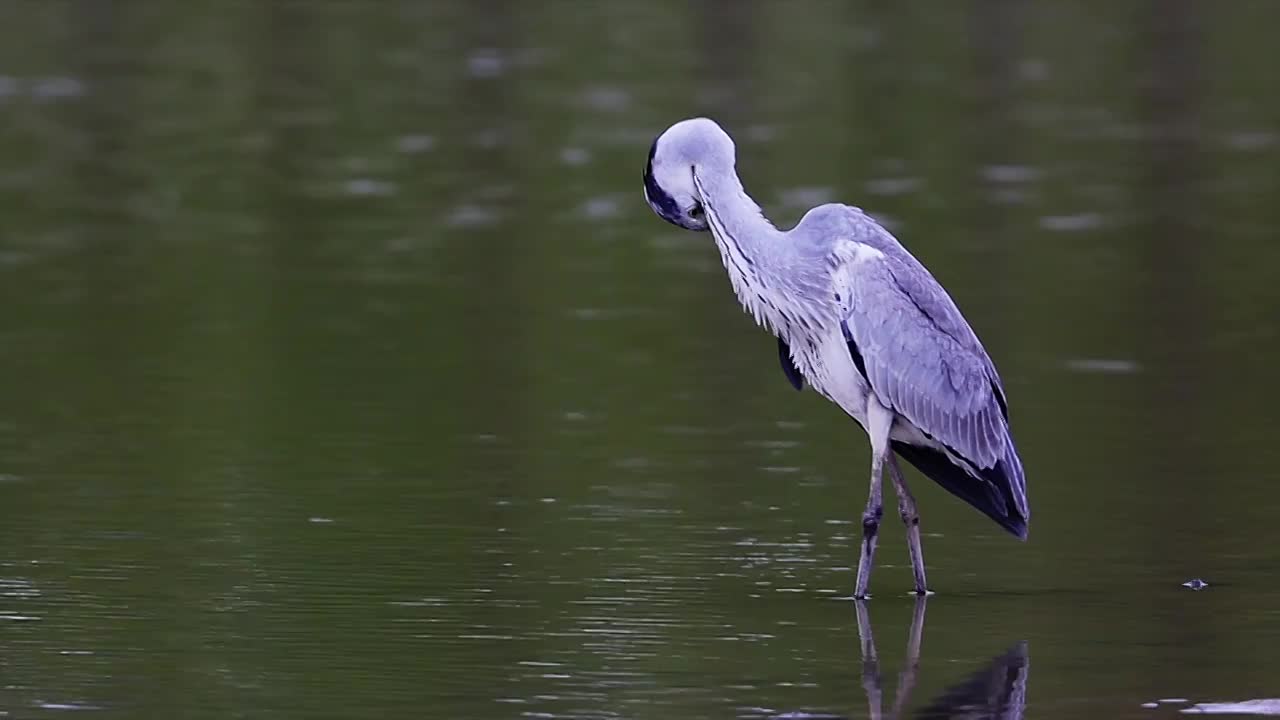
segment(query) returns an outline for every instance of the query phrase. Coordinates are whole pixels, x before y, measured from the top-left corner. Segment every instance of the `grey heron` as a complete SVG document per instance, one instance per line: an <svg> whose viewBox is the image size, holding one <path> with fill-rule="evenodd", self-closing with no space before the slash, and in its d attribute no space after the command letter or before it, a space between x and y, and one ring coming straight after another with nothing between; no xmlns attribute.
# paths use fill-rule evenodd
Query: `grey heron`
<svg viewBox="0 0 1280 720"><path fill-rule="evenodd" d="M995 366L976 335L941 285L886 229L855 206L825 204L809 210L791 231L775 229L744 189L735 169L736 151L731 137L709 118L691 118L674 124L654 140L643 176L645 200L660 218L691 231L710 231L739 301L758 323L777 337L779 356L785 376L798 391L807 384L856 420L868 434L871 448L870 488L864 512L855 597L867 597L882 514L881 477L886 464L898 498L899 513L905 525L916 594L928 593L920 539L919 514L895 454L1022 540L1027 538L1029 510L1023 469L1010 430L1005 392Z"/></svg>

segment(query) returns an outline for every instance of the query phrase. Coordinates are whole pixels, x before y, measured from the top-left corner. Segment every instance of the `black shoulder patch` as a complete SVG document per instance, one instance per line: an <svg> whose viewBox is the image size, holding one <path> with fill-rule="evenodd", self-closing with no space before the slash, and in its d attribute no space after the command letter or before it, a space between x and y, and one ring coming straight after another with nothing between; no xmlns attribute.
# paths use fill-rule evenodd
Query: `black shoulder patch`
<svg viewBox="0 0 1280 720"><path fill-rule="evenodd" d="M855 341L850 338L847 341L847 346L854 363L857 369L866 382L870 383L865 366L865 362Z"/></svg>
<svg viewBox="0 0 1280 720"><path fill-rule="evenodd" d="M798 391L802 391L804 387L804 380L802 375L799 370L795 365L791 357L789 347L783 339L778 338L778 345L779 359L784 373L790 383Z"/></svg>
<svg viewBox="0 0 1280 720"><path fill-rule="evenodd" d="M848 327L847 323L842 323L842 329L845 340L852 359L858 371L867 383L870 384L865 367L865 362L857 345Z"/></svg>

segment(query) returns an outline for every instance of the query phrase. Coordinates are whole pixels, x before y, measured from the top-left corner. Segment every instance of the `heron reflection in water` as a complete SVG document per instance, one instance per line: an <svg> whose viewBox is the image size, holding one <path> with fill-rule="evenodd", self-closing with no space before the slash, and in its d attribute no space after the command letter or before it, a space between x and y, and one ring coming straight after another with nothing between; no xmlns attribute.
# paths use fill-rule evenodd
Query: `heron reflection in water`
<svg viewBox="0 0 1280 720"><path fill-rule="evenodd" d="M1022 640L989 661L984 667L942 693L912 716L921 719L966 718L972 720L1013 720L1022 718L1025 707L1029 662L1026 642ZM862 657L862 684L867 693L870 717L874 720L901 717L916 682L919 667L927 598L919 597L915 603L904 665L890 713L883 715L880 670L867 604L863 601L856 601L858 628Z"/></svg>
<svg viewBox="0 0 1280 720"><path fill-rule="evenodd" d="M946 689L910 715L919 720L940 720L958 718L969 720L1021 720L1024 714L1029 673L1028 645L1023 640L990 660L981 668L960 682ZM858 630L861 649L861 679L868 703L868 717L872 720L896 720L903 717L916 684L919 671L927 597L918 597L915 604L907 645L906 655L892 703L887 712L884 707L881 670L867 604L863 601L856 601ZM771 720L845 720L841 715L798 712L774 714Z"/></svg>

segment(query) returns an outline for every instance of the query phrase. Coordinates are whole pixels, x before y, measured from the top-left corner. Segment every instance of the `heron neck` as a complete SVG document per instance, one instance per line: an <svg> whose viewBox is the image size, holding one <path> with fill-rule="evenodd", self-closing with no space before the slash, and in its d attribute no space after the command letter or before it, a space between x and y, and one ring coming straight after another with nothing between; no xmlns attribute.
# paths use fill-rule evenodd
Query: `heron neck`
<svg viewBox="0 0 1280 720"><path fill-rule="evenodd" d="M705 179L695 171L694 183L702 198L706 217L735 293L745 309L763 326L780 335L788 333L788 314L782 306L786 304L785 293L780 293L780 280L769 269L789 265L777 256L787 251L787 243L781 241L782 235L764 216L760 208L746 193L737 177L730 173Z"/></svg>
<svg viewBox="0 0 1280 720"><path fill-rule="evenodd" d="M729 173L711 173L705 178L699 173L696 177L699 190L702 194L707 218L716 240L722 251L737 251L750 266L771 250L780 233L765 217L761 208L746 192L736 175Z"/></svg>

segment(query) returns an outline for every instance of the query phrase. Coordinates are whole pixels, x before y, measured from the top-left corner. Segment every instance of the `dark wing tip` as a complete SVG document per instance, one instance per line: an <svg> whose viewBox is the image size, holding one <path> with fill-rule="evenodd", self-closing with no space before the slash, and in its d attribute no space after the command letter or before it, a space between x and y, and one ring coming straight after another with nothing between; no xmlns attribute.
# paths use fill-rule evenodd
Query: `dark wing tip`
<svg viewBox="0 0 1280 720"><path fill-rule="evenodd" d="M981 471L982 479L975 478L967 471L954 463L942 452L934 449L891 440L893 450L918 470L949 492L973 506L1020 540L1025 541L1028 536L1028 519L1017 507L1004 461L997 462L994 468Z"/></svg>
<svg viewBox="0 0 1280 720"><path fill-rule="evenodd" d="M1002 523L1002 526L1012 534L1019 540L1025 542L1029 536L1028 521L1018 516L1014 521L1006 524Z"/></svg>

